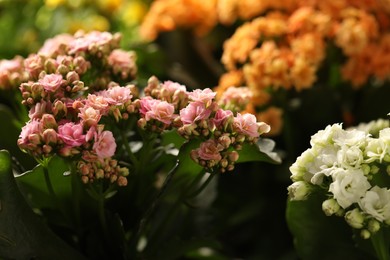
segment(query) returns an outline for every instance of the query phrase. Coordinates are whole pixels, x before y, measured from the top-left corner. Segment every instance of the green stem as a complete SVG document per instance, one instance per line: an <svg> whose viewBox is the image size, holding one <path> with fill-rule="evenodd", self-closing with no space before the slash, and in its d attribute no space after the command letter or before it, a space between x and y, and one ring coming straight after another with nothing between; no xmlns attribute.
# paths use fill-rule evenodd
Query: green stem
<svg viewBox="0 0 390 260"><path fill-rule="evenodd" d="M105 200L102 182L100 186L99 184L98 199L98 214L100 223L103 230L104 235L108 241L109 239L109 235L106 218L105 213Z"/></svg>
<svg viewBox="0 0 390 260"><path fill-rule="evenodd" d="M182 193L177 199L165 216L160 222L161 223L151 235L149 241L148 245L148 249L152 251L153 252L155 248L159 244L158 237L156 237L160 234L164 234L166 229L171 221L175 214L174 214L183 203L189 198L190 198L189 195L193 189L193 187L199 183L203 176L205 171L203 170L202 172L198 174L188 186L184 188ZM196 194L198 190L197 191L192 193L192 195Z"/></svg>
<svg viewBox="0 0 390 260"><path fill-rule="evenodd" d="M178 167L179 163L177 162L167 175L167 176L162 186L162 187L147 210L145 211L144 215L136 227L134 231L134 235L130 244L131 244L131 248L135 248L138 241L143 231L148 220L154 211L159 202L166 191Z"/></svg>
<svg viewBox="0 0 390 260"><path fill-rule="evenodd" d="M191 194L186 197L189 199L194 198L200 194L208 185L212 180L216 174L214 173L208 173L210 174L207 178L205 182L195 191Z"/></svg>
<svg viewBox="0 0 390 260"><path fill-rule="evenodd" d="M54 199L54 200L58 201L58 199L54 191L54 189L51 182L47 166L46 165L42 165L43 167L44 176L45 180L49 193Z"/></svg>
<svg viewBox="0 0 390 260"><path fill-rule="evenodd" d="M371 236L371 241L375 250L377 258L380 260L390 260L390 257L388 244L386 240L386 236L384 228L382 227L379 231Z"/></svg>
<svg viewBox="0 0 390 260"><path fill-rule="evenodd" d="M77 174L74 163L70 162L69 165L70 170L71 174L71 178L72 198L73 206L75 222L75 225L78 233L80 233L81 228L81 224L80 197L81 199L80 181L79 177Z"/></svg>
<svg viewBox="0 0 390 260"><path fill-rule="evenodd" d="M125 131L122 130L120 131L123 143L126 151L135 169L138 169L139 165L139 161L138 160L133 153L132 154L131 148L127 139Z"/></svg>

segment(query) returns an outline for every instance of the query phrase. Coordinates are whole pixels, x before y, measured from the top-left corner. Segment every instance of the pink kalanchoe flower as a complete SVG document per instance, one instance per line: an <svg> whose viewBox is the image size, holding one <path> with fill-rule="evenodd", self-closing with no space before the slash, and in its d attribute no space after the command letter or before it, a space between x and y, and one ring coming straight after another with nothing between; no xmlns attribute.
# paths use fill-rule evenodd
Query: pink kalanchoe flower
<svg viewBox="0 0 390 260"><path fill-rule="evenodd" d="M41 101L36 103L29 111L29 118L32 119L36 118L40 118L48 111L52 111L52 104L49 102L44 101L46 100L41 100Z"/></svg>
<svg viewBox="0 0 390 260"><path fill-rule="evenodd" d="M110 105L106 97L104 96L92 94L88 94L86 102L86 105L92 107L97 110L99 110L102 115L106 115L108 112Z"/></svg>
<svg viewBox="0 0 390 260"><path fill-rule="evenodd" d="M49 74L47 75L46 75L41 79L38 80L38 82L46 91L54 93L55 92L58 90L63 82L63 78L62 75L58 74Z"/></svg>
<svg viewBox="0 0 390 260"><path fill-rule="evenodd" d="M260 134L258 130L259 130L259 125L257 124L257 120L255 116L251 114L246 114L242 115L238 112L237 115L234 119L233 126L235 130L239 133L243 134L250 137L258 137Z"/></svg>
<svg viewBox="0 0 390 260"><path fill-rule="evenodd" d="M76 124L72 122L69 122L58 126L58 137L68 146L72 147L76 147L80 146L86 142L86 137L83 133L83 127L80 123Z"/></svg>
<svg viewBox="0 0 390 260"><path fill-rule="evenodd" d="M94 46L98 47L111 43L109 42L113 39L113 35L111 33L107 32L92 31L84 35L78 37L69 43L69 53L72 54L87 51Z"/></svg>
<svg viewBox="0 0 390 260"><path fill-rule="evenodd" d="M219 146L217 142L213 139L210 139L200 144L200 146L197 150L198 155L200 159L205 160L211 160L220 161L222 158L220 151L222 151L222 147Z"/></svg>
<svg viewBox="0 0 390 260"><path fill-rule="evenodd" d="M33 54L24 60L24 66L26 70L29 74L31 78L36 79L38 78L39 74L44 68L44 58L37 54Z"/></svg>
<svg viewBox="0 0 390 260"><path fill-rule="evenodd" d="M103 159L106 158L112 157L114 155L116 148L116 143L114 138L112 132L108 131L103 131L99 133L95 133L95 141L93 147L94 152L96 153L98 157Z"/></svg>
<svg viewBox="0 0 390 260"><path fill-rule="evenodd" d="M97 125L101 118L101 114L99 110L92 108L94 107L87 106L85 106L79 109L78 117L81 118L81 121L83 125L88 127L95 126Z"/></svg>
<svg viewBox="0 0 390 260"><path fill-rule="evenodd" d="M167 125L170 125L174 117L174 106L168 102L149 98L142 98L140 102L141 105L140 112L145 118L148 121L152 119L162 122Z"/></svg>
<svg viewBox="0 0 390 260"><path fill-rule="evenodd" d="M212 120L212 121L216 127L216 128L220 129L224 128L224 127L226 123L229 119L233 119L233 112L229 110L219 109L216 112L215 116Z"/></svg>
<svg viewBox="0 0 390 260"><path fill-rule="evenodd" d="M199 120L208 119L212 111L209 109L205 108L205 104L204 103L196 102L192 102L186 107L181 110L180 111L180 118L184 125L185 124L190 124L194 123Z"/></svg>
<svg viewBox="0 0 390 260"><path fill-rule="evenodd" d="M169 81L165 81L165 82L161 84L161 87L166 90L166 91L172 95L176 92L187 92L187 91L185 86L180 84L176 82Z"/></svg>
<svg viewBox="0 0 390 260"><path fill-rule="evenodd" d="M135 54L133 52L125 51L120 49L116 49L111 52L111 53L108 58L108 64L112 67L115 74L121 74L122 78L126 78L129 76L134 76L136 72L135 58Z"/></svg>
<svg viewBox="0 0 390 260"><path fill-rule="evenodd" d="M58 35L45 41L44 44L38 52L38 54L43 55L47 57L54 57L60 54L64 54L66 50L66 47L68 43L74 40L74 37L68 34L60 34Z"/></svg>
<svg viewBox="0 0 390 260"><path fill-rule="evenodd" d="M188 94L191 101L204 103L205 104L208 106L212 101L215 96L216 96L216 92L213 92L211 89L207 88L202 90L200 89L196 89Z"/></svg>
<svg viewBox="0 0 390 260"><path fill-rule="evenodd" d="M26 147L29 143L31 138L28 138L32 135L39 135L42 133L43 129L41 122L37 119L32 119L32 120L28 122L25 126L23 126L17 142L19 146L23 149L26 149Z"/></svg>
<svg viewBox="0 0 390 260"><path fill-rule="evenodd" d="M118 106L122 105L131 100L132 97L130 88L125 87L115 86L105 91L101 91L99 95L100 95L104 96L109 104L112 105Z"/></svg>
<svg viewBox="0 0 390 260"><path fill-rule="evenodd" d="M229 87L222 95L220 99L219 100L219 104L225 107L231 107L229 106L237 107L237 109L243 109L250 101L253 95L251 90L247 87L238 87L240 88L234 87Z"/></svg>

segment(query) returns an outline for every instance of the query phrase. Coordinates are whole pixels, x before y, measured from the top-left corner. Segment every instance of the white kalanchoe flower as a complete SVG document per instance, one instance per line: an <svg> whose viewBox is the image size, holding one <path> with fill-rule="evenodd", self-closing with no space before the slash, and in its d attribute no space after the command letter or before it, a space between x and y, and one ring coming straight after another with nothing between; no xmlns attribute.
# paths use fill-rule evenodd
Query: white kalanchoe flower
<svg viewBox="0 0 390 260"><path fill-rule="evenodd" d="M383 221L388 222L390 219L390 190L385 188L381 188L376 186L370 190L366 192L363 198L359 201L359 205L362 210L367 214L373 217L382 223Z"/></svg>
<svg viewBox="0 0 390 260"><path fill-rule="evenodd" d="M325 215L330 216L334 214L335 214L340 211L341 207L340 206L335 199L331 198L326 200L322 203L322 210L324 211Z"/></svg>
<svg viewBox="0 0 390 260"><path fill-rule="evenodd" d="M360 147L365 145L367 137L369 136L366 132L357 130L355 129L351 129L353 130L345 131L338 131L334 133L333 137L334 143L340 146L340 147L344 146L353 147L355 146Z"/></svg>
<svg viewBox="0 0 390 260"><path fill-rule="evenodd" d="M313 147L314 153L318 155L313 159L313 161L307 165L307 171L312 174L311 183L317 185L321 185L323 181L323 176L329 176L333 173L334 169L337 165L337 155L338 147L332 144L320 147Z"/></svg>
<svg viewBox="0 0 390 260"><path fill-rule="evenodd" d="M366 163L370 163L376 161L382 162L382 161L386 154L388 149L388 146L383 141L379 139L369 138L368 143L364 150L364 154L365 160Z"/></svg>
<svg viewBox="0 0 390 260"><path fill-rule="evenodd" d="M359 229L363 228L365 219L364 215L362 214L358 208L354 208L354 209L347 212L346 211L345 218L346 222L352 227L358 229Z"/></svg>
<svg viewBox="0 0 390 260"><path fill-rule="evenodd" d="M289 169L292 174L290 177L292 181L299 181L303 180L309 182L312 177L312 176L307 170L307 165L311 163L317 155L313 153L312 149L308 149L302 153L297 159L295 163L292 164Z"/></svg>
<svg viewBox="0 0 390 260"><path fill-rule="evenodd" d="M288 190L288 195L291 200L297 200L295 201L303 200L307 199L307 198L311 192L311 188L310 184L304 181L297 181L292 184L287 188Z"/></svg>
<svg viewBox="0 0 390 260"><path fill-rule="evenodd" d="M345 169L354 168L359 168L364 161L363 151L357 146L347 147L349 146L343 146L337 153L337 162L339 166Z"/></svg>
<svg viewBox="0 0 390 260"><path fill-rule="evenodd" d="M379 136L379 131L390 126L390 121L386 119L377 119L379 120L374 120L367 123L361 123L357 126L353 127L355 129L366 132L366 133L370 134L375 137Z"/></svg>
<svg viewBox="0 0 390 260"><path fill-rule="evenodd" d="M340 205L341 207L345 209L350 206L350 205L359 201L361 197L363 197L366 192L371 186L364 173L361 169L351 169L347 170L339 168L332 174L333 181L329 187L329 191L333 193L334 197Z"/></svg>
<svg viewBox="0 0 390 260"><path fill-rule="evenodd" d="M337 133L341 131L343 131L342 126L342 124L332 124L334 125L329 125L323 130L321 130L312 136L310 142L311 146L317 146L315 145L324 146L333 143L333 136Z"/></svg>

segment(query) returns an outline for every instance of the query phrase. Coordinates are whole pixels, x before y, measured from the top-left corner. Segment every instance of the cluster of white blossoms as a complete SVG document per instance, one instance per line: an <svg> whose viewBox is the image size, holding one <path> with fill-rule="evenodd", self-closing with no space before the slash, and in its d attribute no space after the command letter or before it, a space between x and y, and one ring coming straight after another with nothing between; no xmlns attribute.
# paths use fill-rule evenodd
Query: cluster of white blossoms
<svg viewBox="0 0 390 260"><path fill-rule="evenodd" d="M322 204L322 209L327 216L335 215L343 217L349 225L356 229L360 229L362 237L367 239L383 226L390 225L390 133L389 120L379 120L345 130L340 123L328 126L311 137L311 147L302 153L290 168L293 183L288 187L289 199L294 200L306 200L310 194L321 191L326 193L327 198Z"/></svg>

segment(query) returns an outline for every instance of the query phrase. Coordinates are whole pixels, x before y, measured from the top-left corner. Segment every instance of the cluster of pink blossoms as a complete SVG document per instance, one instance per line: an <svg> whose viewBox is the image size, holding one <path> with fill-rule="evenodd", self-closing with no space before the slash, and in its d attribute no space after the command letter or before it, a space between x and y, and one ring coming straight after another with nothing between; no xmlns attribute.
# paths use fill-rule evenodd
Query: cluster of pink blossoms
<svg viewBox="0 0 390 260"><path fill-rule="evenodd" d="M251 114L242 114L238 113L234 117L233 111L222 109L215 99L216 93L207 88L202 90L198 89L188 92L184 86L170 81L159 83L156 78L152 77L145 91L145 92L151 95L140 99L140 118L137 124L142 128L159 132L169 129L176 128L179 134L187 139L201 139L200 147L191 152L191 158L203 167L210 171L218 170L222 172L234 170L234 164L238 159L239 155L237 151L241 149L244 143L255 143L261 134L268 132L270 129L269 125L262 122L257 122L256 117Z"/></svg>
<svg viewBox="0 0 390 260"><path fill-rule="evenodd" d="M28 107L30 120L22 129L18 142L19 147L33 156L39 161L52 156L56 154L74 161L84 183L91 183L98 179L106 179L121 186L127 185L126 177L129 173L128 169L120 166L114 158L117 146L112 132L105 129L105 125L101 123L102 117L112 117L117 121L128 118L130 113L135 113L136 107L132 100L138 93L133 85L120 86L118 82L124 83L133 80L136 72L135 57L134 53L119 49L120 35L103 32L92 32L87 34L65 35L60 35L48 40L37 54L33 54L24 60L21 67L23 73L27 76L20 85L24 105Z"/></svg>
<svg viewBox="0 0 390 260"><path fill-rule="evenodd" d="M159 134L167 130L176 130L183 138L200 140L200 146L191 152L190 157L207 170L223 172L233 170L234 164L239 158L238 152L244 143L255 143L261 134L269 131L270 127L264 123L257 122L253 114L235 114L230 110L222 109L230 104L243 104L241 99L225 98L226 103L217 103L215 99L216 93L209 89L188 91L185 86L169 81L162 83L155 77L150 78L145 88L143 97L139 97L138 90L134 85L128 84L136 75L135 54L118 48L118 35L94 32L88 34L75 36L61 35L47 41L40 51L24 60L23 69L28 78L19 87L23 98L22 103L28 107L30 120L22 129L18 142L19 147L41 161L54 155L58 155L72 160L84 183L91 183L103 178L120 186L127 185L128 168L124 167L115 159L117 145L112 130L130 130L119 128L125 126L120 122L134 116L138 121L138 127L143 130Z"/></svg>

